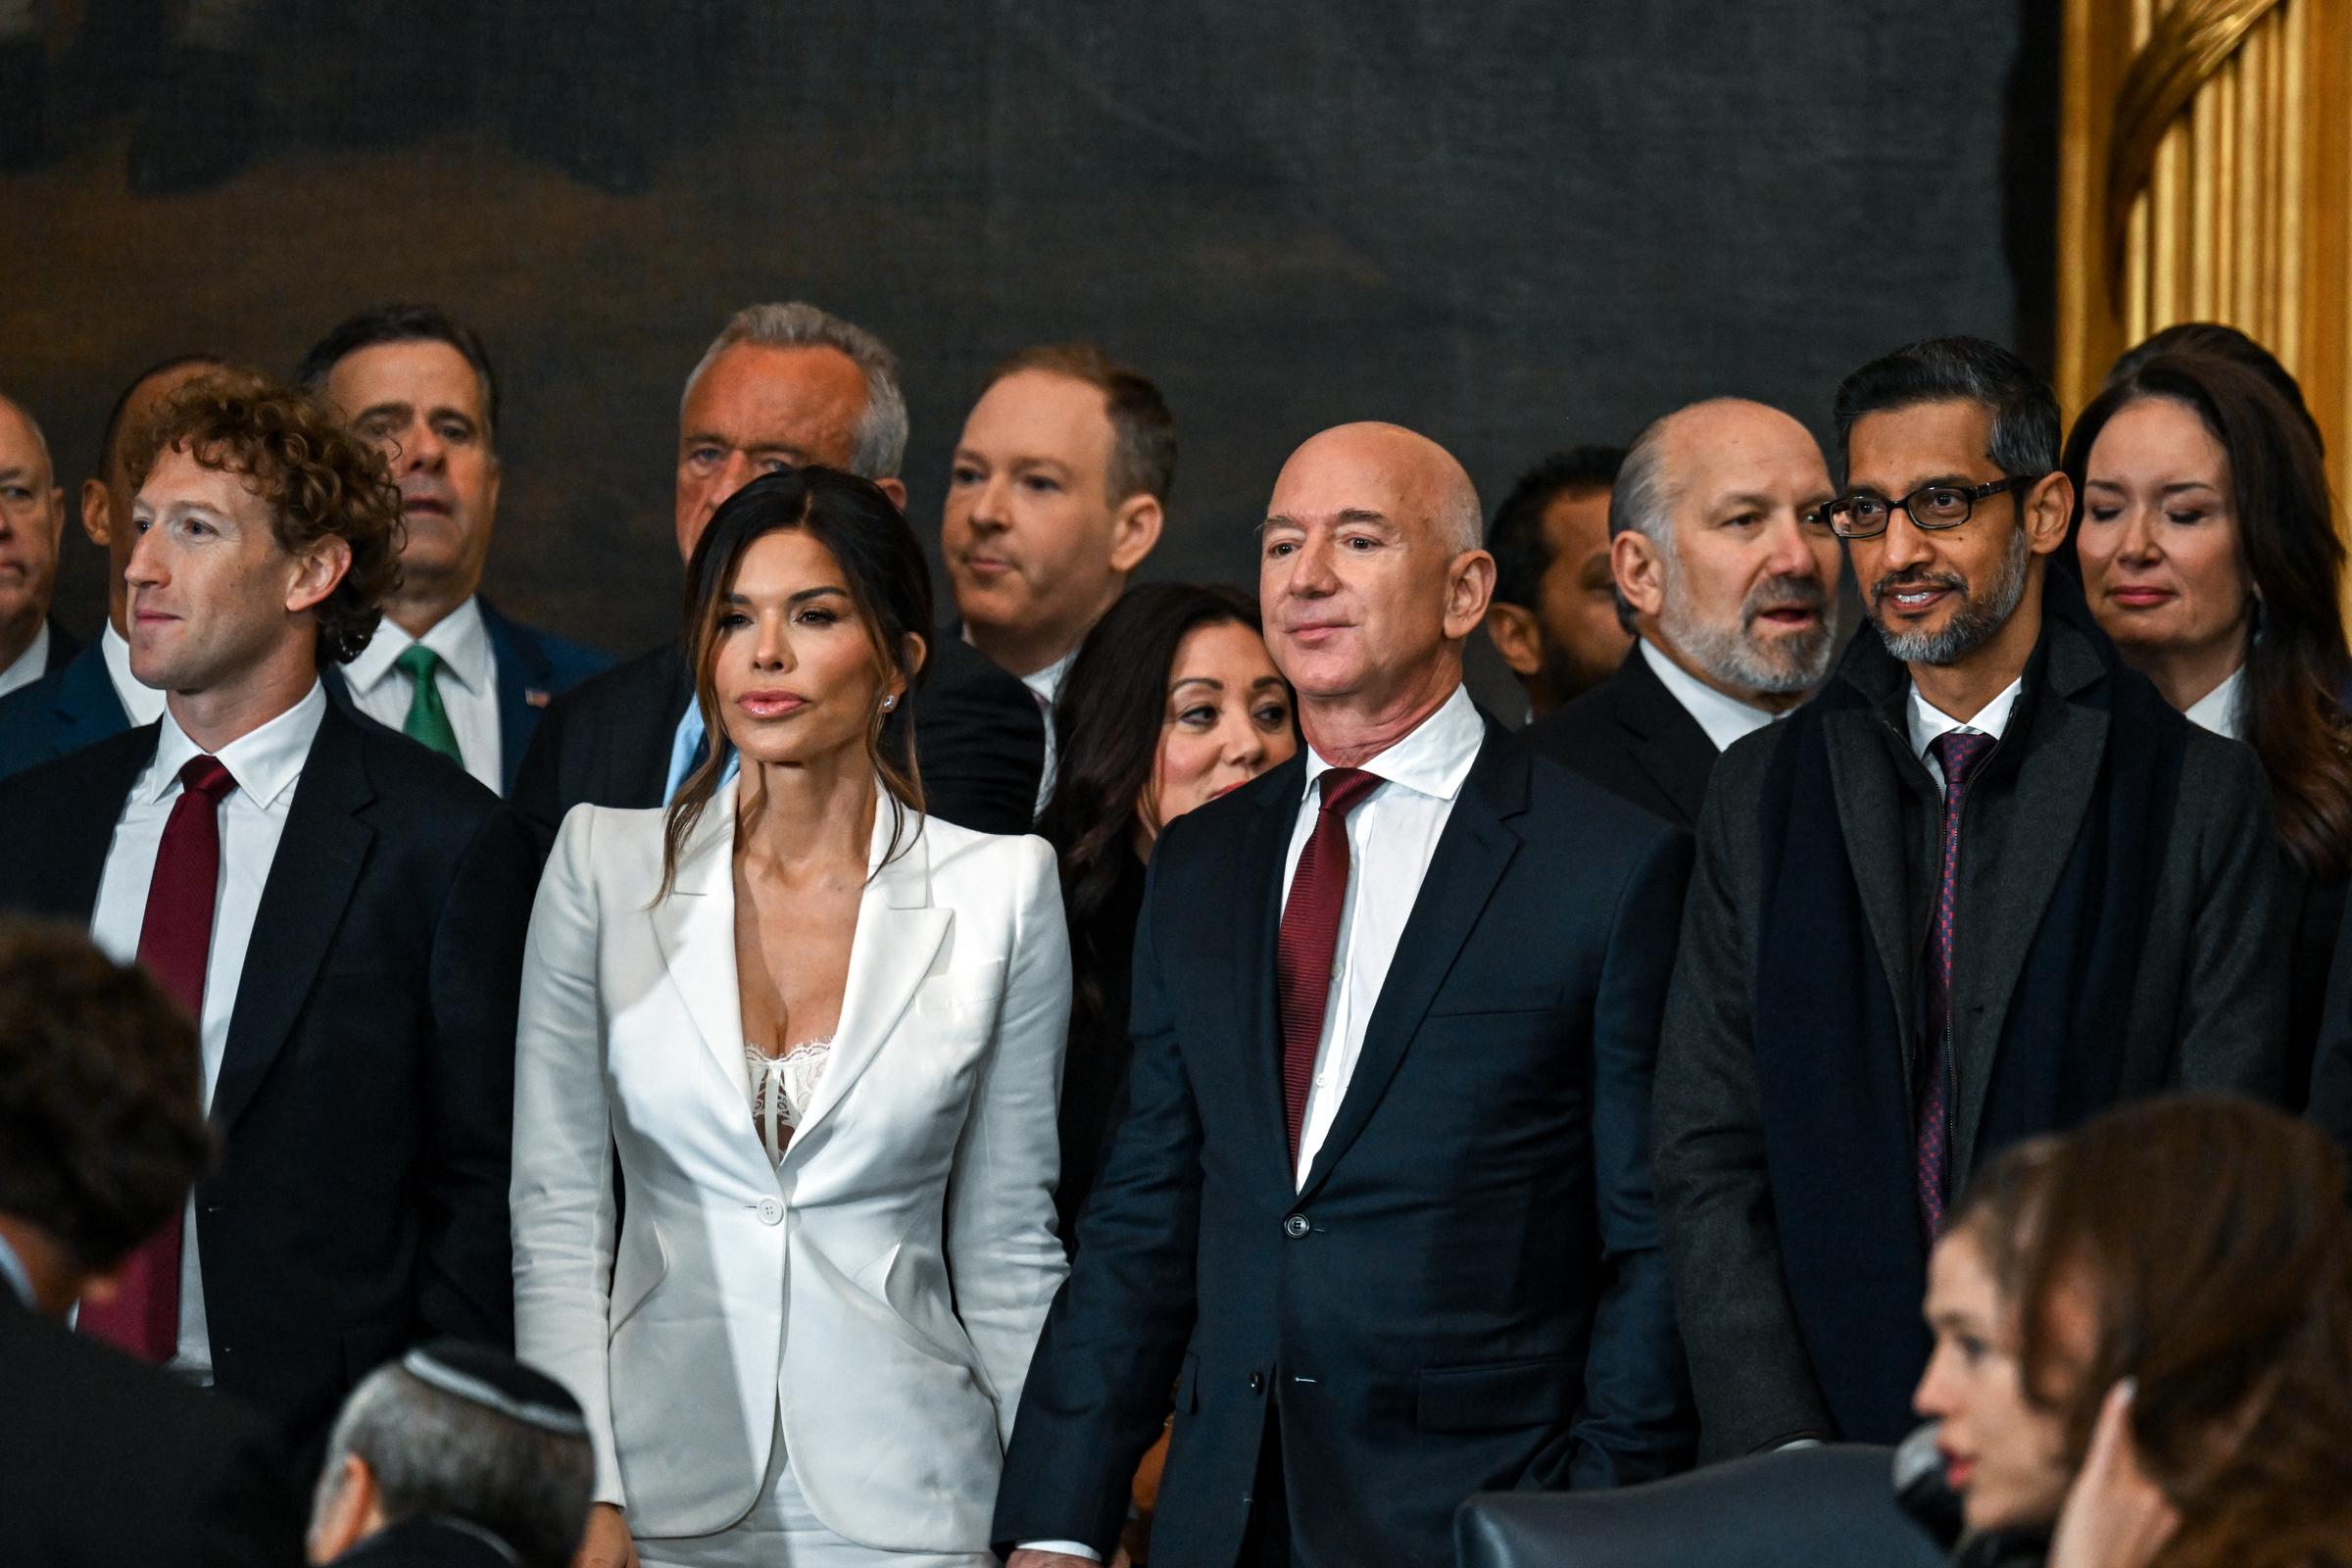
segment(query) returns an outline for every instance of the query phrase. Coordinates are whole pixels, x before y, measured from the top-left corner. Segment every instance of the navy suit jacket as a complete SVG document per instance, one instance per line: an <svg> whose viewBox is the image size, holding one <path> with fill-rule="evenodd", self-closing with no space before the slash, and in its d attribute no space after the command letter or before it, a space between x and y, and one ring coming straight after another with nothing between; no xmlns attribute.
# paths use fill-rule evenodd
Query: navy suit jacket
<svg viewBox="0 0 2352 1568"><path fill-rule="evenodd" d="M1025 1386L999 1494L995 1538L1116 1544L1136 1462L1159 1431L1174 1387L1174 1427L1152 1536L1160 1568L1230 1568L1243 1544L1263 1445L1277 1428L1296 1561L1364 1568L1450 1566L1453 1511L1474 1492L1601 1486L1655 1479L1687 1464L1693 1433L1647 1166L1649 1082L1690 853L1689 838L1545 759L1493 722L1438 843L1328 1137L1302 1186L1287 1160L1274 969L1286 854L1304 785L1300 759L1173 822L1154 850L1135 950L1128 1107L1082 1218L1073 1271L1054 1303Z"/></svg>
<svg viewBox="0 0 2352 1568"><path fill-rule="evenodd" d="M130 722L114 689L99 641L92 642L45 677L0 700L0 779L123 732ZM510 793L541 715L552 699L611 665L610 656L510 618L484 597L478 602L496 656L501 728L502 793ZM323 676L331 697L341 703L346 693L338 670L330 668Z"/></svg>

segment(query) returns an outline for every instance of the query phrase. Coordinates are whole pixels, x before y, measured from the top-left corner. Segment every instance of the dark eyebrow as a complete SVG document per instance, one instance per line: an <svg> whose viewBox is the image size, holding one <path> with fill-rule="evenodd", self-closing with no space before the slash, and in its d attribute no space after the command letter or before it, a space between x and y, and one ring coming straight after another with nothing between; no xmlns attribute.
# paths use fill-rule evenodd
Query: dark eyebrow
<svg viewBox="0 0 2352 1568"><path fill-rule="evenodd" d="M1270 674L1256 679L1251 686L1252 690L1274 687L1281 687L1286 684L1282 676L1278 674Z"/></svg>
<svg viewBox="0 0 2352 1568"><path fill-rule="evenodd" d="M1963 474L1948 472L1918 479L1900 492L1884 492L1871 485L1858 483L1849 487L1856 492L1890 498L1892 494L1914 494L1921 489L1936 487L1962 488L1974 489L1981 481Z"/></svg>
<svg viewBox="0 0 2352 1568"><path fill-rule="evenodd" d="M1215 677L1195 675L1179 677L1172 683L1171 690L1190 685L1200 685L1219 691L1223 690L1223 682Z"/></svg>
<svg viewBox="0 0 2352 1568"><path fill-rule="evenodd" d="M361 423L382 416L405 418L414 415L415 409L412 403L399 400L389 400L370 405L361 410L352 422Z"/></svg>
<svg viewBox="0 0 2352 1568"><path fill-rule="evenodd" d="M798 606L823 597L838 596L846 599L851 597L845 587L831 585L822 585L798 591L787 597L787 606ZM749 596L731 588L724 596L724 602L731 604L749 604Z"/></svg>

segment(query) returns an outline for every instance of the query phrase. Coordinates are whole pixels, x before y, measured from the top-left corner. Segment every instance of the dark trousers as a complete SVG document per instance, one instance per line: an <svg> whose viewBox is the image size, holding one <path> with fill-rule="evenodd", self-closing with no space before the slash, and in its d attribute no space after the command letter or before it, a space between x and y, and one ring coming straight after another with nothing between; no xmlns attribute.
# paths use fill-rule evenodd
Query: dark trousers
<svg viewBox="0 0 2352 1568"><path fill-rule="evenodd" d="M1249 1518L1236 1568L1291 1568L1291 1525L1283 1469L1279 1419L1270 1394Z"/></svg>

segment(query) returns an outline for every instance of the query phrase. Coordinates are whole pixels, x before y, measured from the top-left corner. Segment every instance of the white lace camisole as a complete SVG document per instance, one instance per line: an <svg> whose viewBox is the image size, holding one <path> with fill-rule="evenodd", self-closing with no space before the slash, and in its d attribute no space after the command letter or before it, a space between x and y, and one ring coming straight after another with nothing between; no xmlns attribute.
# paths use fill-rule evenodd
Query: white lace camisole
<svg viewBox="0 0 2352 1568"><path fill-rule="evenodd" d="M833 1046L830 1038L797 1044L777 1056L747 1041L745 1047L753 1117L772 1162L779 1162L792 1136L809 1109Z"/></svg>

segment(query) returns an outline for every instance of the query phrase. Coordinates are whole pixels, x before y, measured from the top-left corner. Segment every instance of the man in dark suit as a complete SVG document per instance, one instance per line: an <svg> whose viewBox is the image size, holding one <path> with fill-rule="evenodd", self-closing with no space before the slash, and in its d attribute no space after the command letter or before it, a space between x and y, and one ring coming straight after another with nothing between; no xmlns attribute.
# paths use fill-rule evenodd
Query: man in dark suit
<svg viewBox="0 0 2352 1568"><path fill-rule="evenodd" d="M1601 683L1624 662L1632 632L1620 620L1610 560L1609 508L1611 490L1627 453L1618 446L1586 445L1551 455L1520 477L1494 514L1486 542L1496 563L1496 586L1485 624L1486 636L1526 692L1528 717L1539 719Z"/></svg>
<svg viewBox="0 0 2352 1568"><path fill-rule="evenodd" d="M140 956L199 1020L211 1115L224 1152L185 1213L135 1252L116 1302L82 1309L79 1327L240 1398L278 1423L295 1452L316 1442L356 1376L418 1338L438 1333L503 1344L513 1324L507 1208L513 1031L535 861L527 836L483 788L447 761L328 703L318 668L350 658L374 627L378 599L394 576L398 498L377 456L309 396L265 382L199 387L175 404L137 462L128 609L133 671L170 694L162 719L0 783L5 820L40 824L0 858L0 907L80 921L117 957Z"/></svg>
<svg viewBox="0 0 2352 1568"><path fill-rule="evenodd" d="M1435 443L1391 425L1347 425L1309 440L1282 470L1262 531L1260 592L1272 656L1298 692L1306 753L1172 825L1155 848L1135 962L1130 1106L1082 1219L1075 1270L1051 1310L1017 1415L994 1530L1020 1568L1108 1557L1126 1511L1129 1478L1174 1397L1175 1425L1153 1525L1152 1558L1164 1568L1291 1562L1350 1568L1449 1563L1452 1511L1479 1490L1625 1484L1669 1473L1688 1457L1680 1354L1648 1189L1646 1124L1650 1067L1689 853L1686 838L1535 755L1475 708L1462 685L1462 647L1483 616L1494 574L1469 478Z"/></svg>
<svg viewBox="0 0 2352 1568"><path fill-rule="evenodd" d="M2119 1100L2177 1084L2278 1096L2285 999L2280 877L2261 768L2249 750L2194 729L2116 655L2066 573L2045 570L2073 512L2053 396L2013 354L1977 338L1940 338L1906 347L1849 375L1836 401L1847 480L1825 514L1848 545L1870 620L1816 700L1730 750L1718 764L1703 818L1656 1080L1656 1181L1707 1456L1728 1456L1806 1439L1894 1442L1931 1347L1920 1317L1927 1254L1944 1212L1991 1152L2022 1138L2071 1126Z"/></svg>
<svg viewBox="0 0 2352 1568"><path fill-rule="evenodd" d="M749 306L729 320L688 378L682 406L674 514L680 555L687 559L718 506L753 477L786 464L820 464L869 477L903 509L906 492L899 476L908 424L894 354L873 335L809 304ZM707 742L681 644L675 639L590 680L548 710L511 796L545 848L573 805L651 808L667 803ZM894 711L884 733L902 745L912 730L930 813L982 832L1024 833L1033 818L1046 746L1044 717L1023 685L947 630L933 638L914 699Z"/></svg>
<svg viewBox="0 0 2352 1568"><path fill-rule="evenodd" d="M128 522L133 492L125 451L170 397L195 376L227 368L223 361L209 355L180 355L152 366L132 379L110 412L101 443L98 469L80 488L80 519L83 531L107 555L108 621L97 638L39 680L0 698L0 778L161 717L164 694L139 684L130 673L123 575L137 539Z"/></svg>
<svg viewBox="0 0 2352 1568"><path fill-rule="evenodd" d="M0 927L0 1535L13 1561L62 1568L292 1563L299 1562L296 1500L267 1427L230 1401L210 1397L67 1328L74 1302L110 1293L115 1271L147 1236L176 1213L213 1149L199 1097L199 1042L186 1017L144 971L115 964L74 929L15 923Z"/></svg>
<svg viewBox="0 0 2352 1568"><path fill-rule="evenodd" d="M1828 471L1813 436L1788 415L1759 404L1728 397L1694 404L1650 423L1631 447L1610 499L1611 561L1620 616L1639 639L1610 681L1529 727L1528 744L1687 831L1694 827L1715 759L1728 746L1794 708L1828 671L1841 555L1819 511L1832 498Z"/></svg>
<svg viewBox="0 0 2352 1568"><path fill-rule="evenodd" d="M303 385L331 404L383 454L402 491L404 535L400 586L384 605L384 623L342 674L357 710L448 756L493 791L508 792L542 712L554 697L612 664L604 654L511 618L481 595L502 483L496 441L500 414L497 378L479 336L429 305L385 305L359 312L339 323L306 353L296 374Z"/></svg>
<svg viewBox="0 0 2352 1568"><path fill-rule="evenodd" d="M49 617L64 518L64 494L56 482L47 440L27 411L0 394L0 697L27 686L69 662L80 644Z"/></svg>

